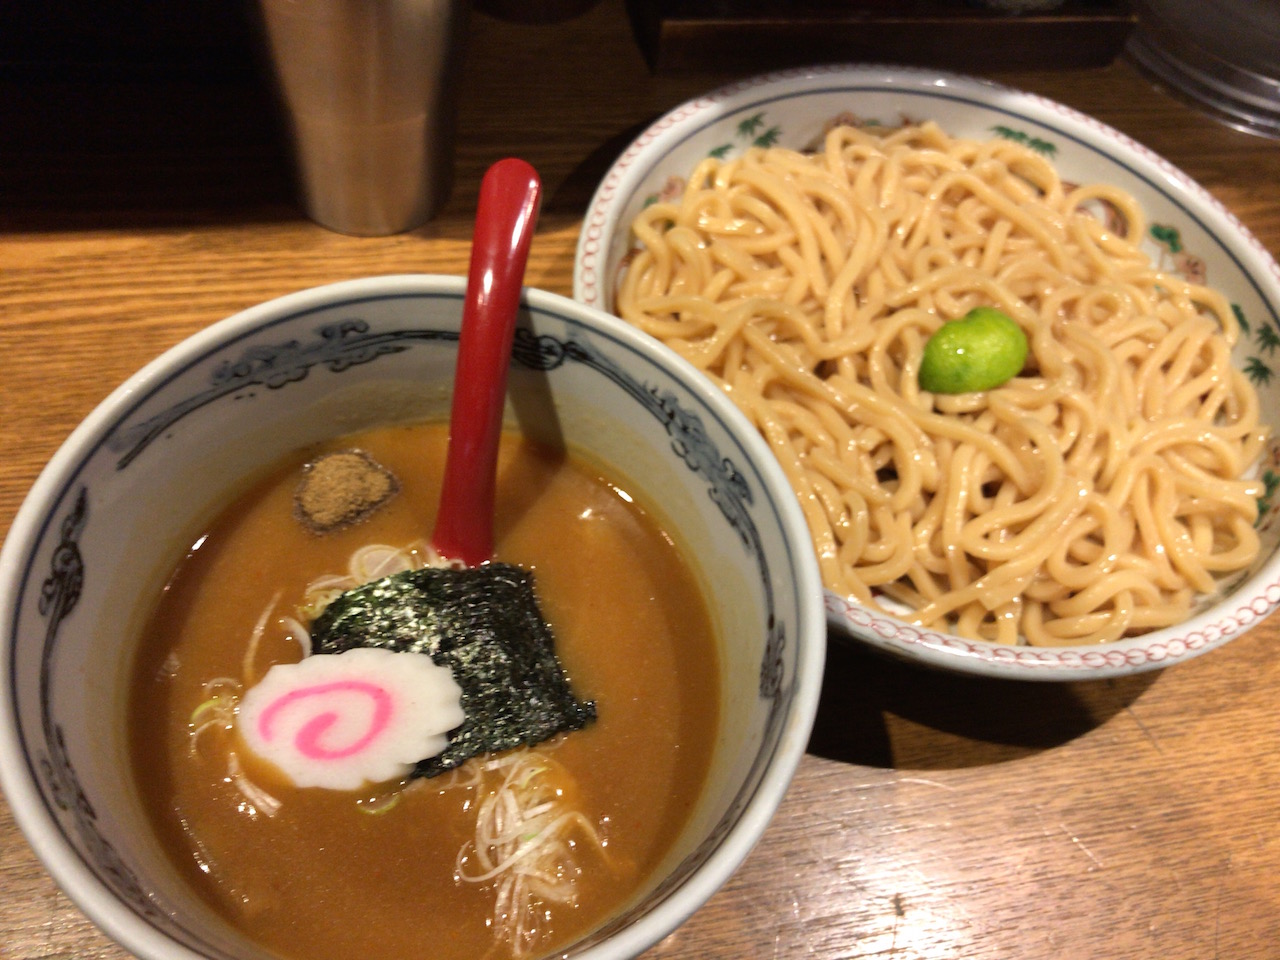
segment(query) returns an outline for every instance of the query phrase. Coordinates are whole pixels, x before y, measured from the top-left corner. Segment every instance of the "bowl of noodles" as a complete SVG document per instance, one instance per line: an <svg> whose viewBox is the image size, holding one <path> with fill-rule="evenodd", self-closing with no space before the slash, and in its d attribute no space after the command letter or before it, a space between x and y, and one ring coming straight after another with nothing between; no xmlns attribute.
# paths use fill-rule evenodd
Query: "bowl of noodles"
<svg viewBox="0 0 1280 960"><path fill-rule="evenodd" d="M652 124L618 158L591 199L576 252L575 298L619 316L669 345L728 393L768 441L802 504L822 569L830 634L933 667L1030 681L1099 678L1165 667L1214 649L1264 619L1280 600L1276 490L1280 485L1280 386L1271 377L1280 340L1280 267L1245 227L1187 175L1112 128L1053 101L973 78L914 68L832 65L769 74L726 86L677 107ZM995 388L943 394L921 387L921 357L935 332L977 308L995 308L1017 323L1029 347L1020 372Z"/></svg>

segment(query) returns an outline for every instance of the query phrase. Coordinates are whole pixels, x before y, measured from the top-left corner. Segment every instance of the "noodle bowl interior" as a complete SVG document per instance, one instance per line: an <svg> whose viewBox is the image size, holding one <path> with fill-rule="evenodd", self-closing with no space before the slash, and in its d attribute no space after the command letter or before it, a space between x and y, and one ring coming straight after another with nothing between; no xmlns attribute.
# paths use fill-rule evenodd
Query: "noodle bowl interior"
<svg viewBox="0 0 1280 960"><path fill-rule="evenodd" d="M422 565L439 494L448 426L439 424L380 428L303 452L223 512L175 571L140 646L128 709L135 780L156 832L189 885L234 927L276 955L314 960L420 955L449 958L542 956L580 938L638 894L673 844L703 788L719 729L719 646L697 578L644 502L587 461L504 435L499 459L496 558L534 573L540 610L554 631L555 650L576 693L597 706L594 723L531 746L479 755L439 775L348 790L297 787L246 753L235 729L237 706L274 664L341 658L304 656L308 627L337 590ZM319 533L298 521L303 463L339 453L386 469L400 486L365 518ZM315 496L308 516L337 516L331 497Z"/></svg>
<svg viewBox="0 0 1280 960"><path fill-rule="evenodd" d="M1113 641L1179 623L1230 574L1248 568L1260 550L1255 526L1263 485L1250 474L1267 437L1254 387L1230 359L1239 324L1227 298L1207 286L1159 268L1139 246L1147 226L1134 198L1113 186L1067 184L1044 156L1018 142L955 139L931 122L892 129L835 123L811 152L754 147L735 159L708 158L639 214L614 301L620 316L676 349L720 385L756 425L782 463L806 513L827 588L842 596L935 629L1006 644L1067 645ZM925 345L938 328L978 307L995 307L1023 328L1030 350L1021 374L994 389L946 395L924 391L917 378Z"/></svg>

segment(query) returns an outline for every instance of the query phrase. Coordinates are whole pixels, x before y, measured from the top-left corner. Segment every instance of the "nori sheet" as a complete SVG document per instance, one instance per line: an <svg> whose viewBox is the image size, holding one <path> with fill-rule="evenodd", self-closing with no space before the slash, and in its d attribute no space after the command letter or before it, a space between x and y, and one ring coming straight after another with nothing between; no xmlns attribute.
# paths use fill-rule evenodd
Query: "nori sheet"
<svg viewBox="0 0 1280 960"><path fill-rule="evenodd" d="M449 744L441 754L418 762L412 776L431 777L455 767L474 755L542 742L560 732L578 730L596 718L595 702L581 702L574 696L554 649L554 637L537 604L531 573L513 564L491 563L470 569L428 568L403 572L348 590L333 600L311 626L314 653L338 653L357 647L378 647L400 652L427 653L437 665L449 666L462 691L463 724L449 733Z"/></svg>

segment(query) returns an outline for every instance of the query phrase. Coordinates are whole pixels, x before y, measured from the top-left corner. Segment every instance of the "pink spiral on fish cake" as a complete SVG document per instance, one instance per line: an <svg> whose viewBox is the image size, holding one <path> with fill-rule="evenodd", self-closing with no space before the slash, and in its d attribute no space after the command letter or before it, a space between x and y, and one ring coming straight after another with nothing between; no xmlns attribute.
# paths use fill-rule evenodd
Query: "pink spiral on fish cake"
<svg viewBox="0 0 1280 960"><path fill-rule="evenodd" d="M342 680L291 690L271 702L261 713L258 720L258 730L264 741L272 741L275 736L273 725L279 714L310 698L336 693L343 694L357 693L366 695L372 702L373 710L367 729L361 737L345 747L331 749L321 744L321 739L341 718L336 710L323 711L310 719L297 731L293 743L301 754L313 760L335 760L349 757L365 749L386 729L394 711L393 697L385 687L362 680ZM339 707L350 698L331 698L338 700Z"/></svg>
<svg viewBox="0 0 1280 960"><path fill-rule="evenodd" d="M461 691L448 668L436 665L428 655L359 647L340 654L312 655L297 663L276 665L241 698L236 724L242 742L251 754L269 762L297 786L346 790L407 777L416 763L440 753L448 743L447 733L462 724Z"/></svg>

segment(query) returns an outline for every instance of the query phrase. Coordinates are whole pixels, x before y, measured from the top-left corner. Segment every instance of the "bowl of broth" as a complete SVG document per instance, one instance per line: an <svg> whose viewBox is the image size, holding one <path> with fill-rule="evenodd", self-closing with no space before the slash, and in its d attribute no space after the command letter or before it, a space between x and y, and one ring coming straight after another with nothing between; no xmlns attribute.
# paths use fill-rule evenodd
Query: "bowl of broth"
<svg viewBox="0 0 1280 960"><path fill-rule="evenodd" d="M0 777L17 821L58 884L108 934L140 958L341 960L431 952L434 957L631 957L670 933L724 882L766 828L804 751L820 688L826 630L820 576L802 515L780 468L745 417L673 352L616 319L557 295L526 289L517 326L498 469L494 559L529 575L557 680L567 685L581 722L434 765L410 761L347 786L311 785L257 754L238 718L267 679L322 660L321 617L364 589L430 567L430 533L441 484L464 279L395 275L299 292L246 310L191 337L138 372L89 415L52 459L19 511L0 557L0 605L6 622L0 692ZM356 740L372 713L301 698L297 743L326 724ZM499 689L500 716L547 700L538 687ZM510 676L504 646L475 668L486 676Z"/></svg>
<svg viewBox="0 0 1280 960"><path fill-rule="evenodd" d="M935 668L989 676L1050 681L1112 677L1184 663L1241 635L1273 612L1280 599L1280 379L1274 376L1280 319L1280 266L1235 216L1181 170L1098 120L1036 95L946 71L869 64L826 64L746 78L682 103L655 121L625 149L601 182L588 208L577 251L574 297L622 317L674 347L733 397L769 439L802 502L821 561L833 638ZM941 329L989 308L1005 313L1028 343L1014 376L988 387L937 391L921 373L928 347Z"/></svg>

